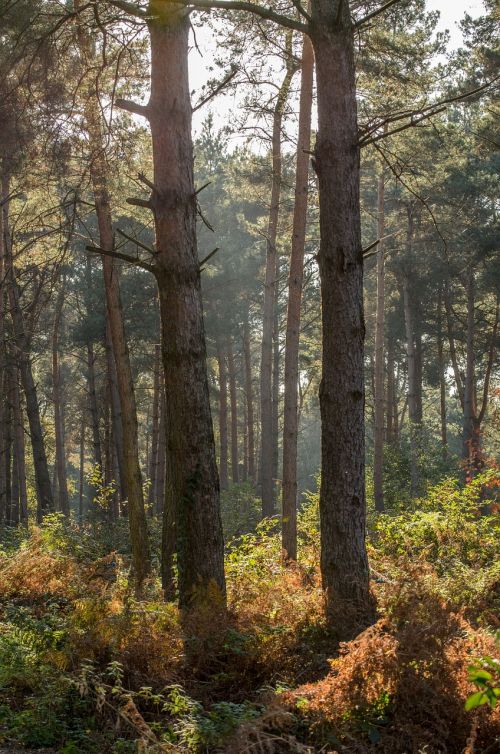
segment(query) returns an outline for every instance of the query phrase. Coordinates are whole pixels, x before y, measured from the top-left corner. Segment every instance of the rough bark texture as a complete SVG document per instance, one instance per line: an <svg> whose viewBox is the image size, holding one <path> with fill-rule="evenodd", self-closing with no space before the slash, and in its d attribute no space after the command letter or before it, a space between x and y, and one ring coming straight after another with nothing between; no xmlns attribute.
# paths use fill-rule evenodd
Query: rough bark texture
<svg viewBox="0 0 500 754"><path fill-rule="evenodd" d="M288 300L286 330L284 375L284 402L282 500L282 546L285 559L294 561L297 557L297 467L298 413L299 349L304 258L307 218L309 165L309 157L311 134L311 118L313 91L314 54L310 40L304 36L302 52L300 101L296 165L294 210L288 288Z"/></svg>
<svg viewBox="0 0 500 754"><path fill-rule="evenodd" d="M28 503L26 479L25 436L23 412L19 383L20 377L18 368L14 366L13 373L13 410L14 432L14 445L16 461L16 471L18 479L19 493L19 520L23 525L27 525L28 519Z"/></svg>
<svg viewBox="0 0 500 754"><path fill-rule="evenodd" d="M9 203L6 199L10 193L10 178L5 173L2 177L3 223L3 234L2 239L4 262L5 267L4 280L7 287L10 312L13 326L14 346L21 373L21 378L26 401L26 409L30 431L37 492L37 520L41 522L45 514L54 510L53 492L49 474L36 386L33 375L32 366L29 353L29 341L26 331L10 244L9 217Z"/></svg>
<svg viewBox="0 0 500 754"><path fill-rule="evenodd" d="M149 491L149 503L151 512L158 510L157 497L157 486L159 454L158 455L159 445L158 441L159 435L160 399L160 385L164 386L161 371L161 350L160 345L155 345L153 373L153 387L152 420L151 443L149 471L150 486Z"/></svg>
<svg viewBox="0 0 500 754"><path fill-rule="evenodd" d="M323 340L323 372L320 389L320 404L322 424L322 449L320 507L321 539L321 570L328 622L340 636L349 636L374 619L374 612L369 589L369 570L365 542L365 481L363 353L365 330L363 308L363 264L360 227L359 176L359 155L354 56L354 37L348 4L312 0L312 38L316 63L318 106L318 130L315 154L315 168L318 176L320 213L320 240L319 263L321 281Z"/></svg>
<svg viewBox="0 0 500 754"><path fill-rule="evenodd" d="M134 386L123 319L119 285L118 268L114 259L103 253L102 258L108 322L114 354L122 420L124 481L127 493L133 574L139 589L151 569L149 546L139 455L137 416ZM95 70L96 63L90 36L78 16L78 44L83 63L87 69L85 87L84 116L91 154L90 173L98 223L100 248L105 252L113 250L114 242L110 200L107 182L107 164L98 85L100 69ZM74 0L75 9L81 9L81 0Z"/></svg>
<svg viewBox="0 0 500 754"><path fill-rule="evenodd" d="M217 341L217 355L219 375L219 438L220 446L219 469L220 483L221 489L228 489L228 478L228 404L227 377L226 361L224 350L220 337Z"/></svg>
<svg viewBox="0 0 500 754"><path fill-rule="evenodd" d="M58 488L58 503L59 509L64 515L69 516L70 511L67 482L66 463L65 436L62 397L61 374L59 360L59 337L65 293L65 284L63 279L60 284L60 288L56 303L52 342L52 378L53 388L54 422L56 465Z"/></svg>
<svg viewBox="0 0 500 754"><path fill-rule="evenodd" d="M219 482L216 464L215 445L209 399L205 340L196 234L196 201L193 174L193 157L191 131L191 107L188 74L188 55L189 19L175 6L152 0L150 4L151 74L151 97L145 113L151 125L154 173L151 201L155 220L156 248L155 270L159 288L162 331L162 350L167 400L167 428L170 487L175 505L175 520L180 603L182 608L211 599L225 600L222 528L219 503Z"/></svg>
<svg viewBox="0 0 500 754"><path fill-rule="evenodd" d="M437 316L437 341L438 363L440 391L440 412L441 434L441 442L442 446L443 460L446 460L448 455L447 428L446 395L446 377L445 379L446 364L444 355L442 313L443 308L442 291L440 288L438 299Z"/></svg>
<svg viewBox="0 0 500 754"><path fill-rule="evenodd" d="M462 443L462 457L470 469L476 468L480 465L481 447L480 427L477 418L475 374L475 285L474 274L472 270L468 270L466 281L467 307L466 350L466 367L463 393L464 397Z"/></svg>
<svg viewBox="0 0 500 754"><path fill-rule="evenodd" d="M123 437L121 407L117 379L115 359L111 334L110 330L109 319L106 311L106 342L107 376L110 399L112 426L113 448L113 468L119 472L113 474L116 483L117 482L121 500L126 500L128 496L126 485L126 476L124 468L123 441Z"/></svg>
<svg viewBox="0 0 500 754"><path fill-rule="evenodd" d="M239 464L238 460L239 456L238 441L238 405L237 400L236 377L235 361L234 357L232 337L228 335L227 342L228 374L229 378L229 387L231 414L231 476L233 484L239 483Z"/></svg>
<svg viewBox="0 0 500 754"><path fill-rule="evenodd" d="M279 90L273 117L272 148L272 184L267 233L266 261L263 311L260 382L261 424L260 473L262 504L262 517L272 516L275 511L275 481L273 477L274 456L273 397L273 334L275 327L275 314L277 279L277 255L276 246L282 178L282 160L281 147L283 115L294 71L292 65L288 62L286 73Z"/></svg>
<svg viewBox="0 0 500 754"><path fill-rule="evenodd" d="M385 262L384 255L385 251L383 238L385 234L385 188L384 175L382 166L378 182L378 225L377 236L379 240L377 251L377 265L376 269L377 281L377 295L375 337L374 399L375 405L374 436L374 489L375 507L377 511L384 511L383 473L384 424L385 410L384 361L385 363L384 342L385 312Z"/></svg>
<svg viewBox="0 0 500 754"><path fill-rule="evenodd" d="M244 324L243 341L243 345L245 368L245 386L246 408L247 444L247 457L248 461L247 468L248 477L254 484L256 480L255 457L254 401L251 351L250 330L247 310Z"/></svg>
<svg viewBox="0 0 500 754"><path fill-rule="evenodd" d="M412 299L411 290L410 272L413 253L414 223L413 207L410 203L407 209L408 224L407 229L406 254L406 267L403 271L402 279L403 293L403 301L406 341L407 361L407 384L408 414L410 425L410 455L411 495L416 498L420 492L419 458L421 413L419 402L418 377L419 372L417 352L415 340L415 328L414 303Z"/></svg>

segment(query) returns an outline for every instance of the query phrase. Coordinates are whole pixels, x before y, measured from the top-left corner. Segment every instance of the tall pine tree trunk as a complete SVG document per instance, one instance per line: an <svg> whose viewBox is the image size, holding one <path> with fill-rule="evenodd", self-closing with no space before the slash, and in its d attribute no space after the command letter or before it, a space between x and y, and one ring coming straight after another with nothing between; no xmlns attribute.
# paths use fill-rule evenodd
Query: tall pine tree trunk
<svg viewBox="0 0 500 754"><path fill-rule="evenodd" d="M446 364L444 356L442 314L443 304L441 287L440 287L438 299L437 314L437 342L438 364L440 392L440 413L441 439L443 458L444 462L447 460L448 452L447 427L446 396L446 381L445 376L446 368Z"/></svg>
<svg viewBox="0 0 500 754"><path fill-rule="evenodd" d="M183 9L157 0L150 0L148 19L151 44L151 96L147 106L133 106L133 110L148 118L151 128L154 173L153 182L143 178L153 192L147 205L153 210L156 239L155 272L159 288L162 331L162 352L167 400L168 474L169 498L175 502L175 523L180 604L183 608L217 598L225 602L224 552L219 500L219 481L216 464L214 435L210 410L205 339L196 235L196 196L194 187L191 124L192 113L188 75L188 51L190 22ZM164 532L163 558L170 558L171 553L165 551L170 532ZM166 505L165 526L168 512Z"/></svg>
<svg viewBox="0 0 500 754"><path fill-rule="evenodd" d="M247 309L244 322L243 345L245 368L245 386L246 408L247 438L248 476L251 482L255 483L256 479L255 458L254 400L252 370L251 348L249 318L249 314Z"/></svg>
<svg viewBox="0 0 500 754"><path fill-rule="evenodd" d="M236 373L232 338L229 334L227 338L227 351L228 365L229 387L231 414L231 476L233 484L239 483L238 440L238 412L236 382Z"/></svg>
<svg viewBox="0 0 500 754"><path fill-rule="evenodd" d="M134 385L123 318L119 284L119 269L114 259L104 253L102 257L107 313L115 362L122 421L124 480L127 493L133 574L138 590L151 569L151 565L141 472L139 461L138 428ZM90 171L99 231L99 245L103 252L113 251L114 241L107 173L108 169L105 147L99 91L100 68L96 71L96 62L91 38L83 23L83 19L79 15L77 29L79 50L86 70L84 112L85 127L88 134L91 156ZM80 10L82 0L74 0L75 10Z"/></svg>
<svg viewBox="0 0 500 754"><path fill-rule="evenodd" d="M382 165L378 183L378 229L377 233L379 241L377 252L377 265L376 269L377 281L377 296L375 338L374 399L375 404L374 437L374 487L375 509L379 511L384 511L383 472L384 426L385 408L384 365L385 360L384 343L385 313L385 251L383 238L385 234L385 192L384 169Z"/></svg>
<svg viewBox="0 0 500 754"><path fill-rule="evenodd" d="M28 522L28 502L26 478L25 435L23 412L19 382L20 377L17 365L13 368L13 409L14 431L14 443L16 462L16 471L18 479L19 493L19 519L22 524L26 526Z"/></svg>
<svg viewBox="0 0 500 754"><path fill-rule="evenodd" d="M59 509L65 516L69 516L70 511L67 482L66 463L65 436L60 366L59 361L59 338L65 294L65 282L64 277L60 280L60 288L56 303L52 342L52 371L54 418L54 423L56 466L58 485L58 497Z"/></svg>
<svg viewBox="0 0 500 754"><path fill-rule="evenodd" d="M273 515L275 511L275 482L273 476L275 445L272 439L275 435L273 417L273 332L275 328L275 315L277 280L277 256L276 245L282 183L282 123L284 111L289 92L294 70L291 60L288 58L286 73L279 90L273 116L272 147L272 186L268 222L262 332L260 384L261 419L260 477L262 502L262 513L264 517ZM291 32L288 37L291 41Z"/></svg>
<svg viewBox="0 0 500 754"><path fill-rule="evenodd" d="M354 34L348 4L313 0L311 36L315 54L318 103L318 130L315 154L315 168L318 176L320 215L320 249L318 254L321 283L323 339L323 371L320 389L320 405L322 424L320 511L321 537L321 569L328 621L341 637L351 636L361 627L374 621L374 611L369 588L369 571L365 540L366 535L363 354L365 331L363 304L363 262L360 224L358 131L354 58Z"/></svg>
<svg viewBox="0 0 500 754"><path fill-rule="evenodd" d="M228 489L228 401L227 380L227 374L225 354L221 338L217 338L217 354L219 377L219 435L220 449L219 470L221 490Z"/></svg>
<svg viewBox="0 0 500 754"><path fill-rule="evenodd" d="M52 487L49 473L43 432L42 428L36 384L34 379L29 350L29 340L26 332L24 318L12 255L9 225L9 202L7 198L10 193L10 177L5 173L2 177L2 211L3 215L2 234L2 240L4 264L4 282L7 287L10 312L13 326L13 338L17 359L20 369L22 383L26 401L26 409L30 431L37 492L37 520L41 522L45 514L54 510L54 503Z"/></svg>
<svg viewBox="0 0 500 754"><path fill-rule="evenodd" d="M309 165L309 157L311 134L311 118L313 90L314 53L309 38L304 36L302 51L300 102L296 165L294 210L288 288L288 300L286 330L284 380L283 470L282 505L282 547L285 559L294 561L297 557L297 448L299 423L298 408L299 352L303 274L307 218Z"/></svg>
<svg viewBox="0 0 500 754"><path fill-rule="evenodd" d="M157 512L156 500L159 456L158 447L160 415L160 386L164 386L161 371L161 349L159 344L155 346L153 372L153 392L151 444L149 474L150 483L149 494L149 504L151 508L151 512Z"/></svg>

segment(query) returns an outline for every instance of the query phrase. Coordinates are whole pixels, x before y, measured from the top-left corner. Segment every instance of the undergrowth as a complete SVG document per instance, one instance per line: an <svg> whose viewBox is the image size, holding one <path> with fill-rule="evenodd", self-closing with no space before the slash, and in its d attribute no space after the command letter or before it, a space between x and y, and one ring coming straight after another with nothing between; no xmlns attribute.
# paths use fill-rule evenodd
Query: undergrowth
<svg viewBox="0 0 500 754"><path fill-rule="evenodd" d="M351 642L337 647L324 623L319 569L317 495L311 494L299 517L300 565L283 568L277 520L266 521L244 534L246 525L253 525L254 507L248 488L237 490L246 507L241 517L228 518L227 571L229 612L206 611L181 617L175 605L164 603L157 578L150 579L143 601L137 601L129 589L127 545L123 534L95 523L83 529L56 516L28 533L7 532L0 553L0 743L49 748L61 754L156 752L292 753L351 752L480 754L493 751L498 733L498 670L495 632L498 628L498 528L493 515L484 515L484 487L495 483L491 472L463 488L455 480L446 480L415 504L376 518L370 532L369 549L373 588L379 608L379 621Z"/></svg>

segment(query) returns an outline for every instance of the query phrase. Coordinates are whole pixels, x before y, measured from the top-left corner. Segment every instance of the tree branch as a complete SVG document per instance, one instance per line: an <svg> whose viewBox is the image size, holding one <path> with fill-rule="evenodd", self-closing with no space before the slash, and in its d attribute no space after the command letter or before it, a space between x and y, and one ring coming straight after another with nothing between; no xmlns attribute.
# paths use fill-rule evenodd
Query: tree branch
<svg viewBox="0 0 500 754"><path fill-rule="evenodd" d="M432 111L424 114L417 118L412 115L410 118L410 122L388 131L384 130L384 132L373 137L369 138L364 138L359 141L359 146L364 147L379 141L397 133L399 133L409 128L417 126L418 124L427 119L446 110L447 108L443 106Z"/></svg>
<svg viewBox="0 0 500 754"><path fill-rule="evenodd" d="M129 241L134 243L141 248L146 251L154 257L156 253L154 249L141 242L140 240L129 235L120 229L118 227L116 230L118 234Z"/></svg>
<svg viewBox="0 0 500 754"><path fill-rule="evenodd" d="M374 124L360 140L361 147L367 143L372 143L370 135L386 124L393 123L406 118L412 118L417 115L422 115L427 114L431 115L446 109L444 106L467 99L472 96L486 90L496 82L500 77L500 75L472 90L442 100L423 108L411 111L404 111L379 121ZM389 135L397 131L391 131L386 133ZM407 126L408 127L415 124L415 122Z"/></svg>
<svg viewBox="0 0 500 754"><path fill-rule="evenodd" d="M148 118L149 114L149 107L146 105L142 105L129 100L119 98L114 101L115 106L131 113L139 115L143 117Z"/></svg>
<svg viewBox="0 0 500 754"><path fill-rule="evenodd" d="M210 101L212 99L233 79L239 69L235 68L217 85L217 87L201 100L193 107L193 112L195 112Z"/></svg>
<svg viewBox="0 0 500 754"><path fill-rule="evenodd" d="M490 344L488 356L488 360L485 372L483 391L482 404L478 418L479 426L482 423L487 409L489 387L492 369L494 361L496 348L496 342L499 320L499 297L497 296L495 319Z"/></svg>
<svg viewBox="0 0 500 754"><path fill-rule="evenodd" d="M151 273L156 274L154 266L142 261L138 258L131 257L128 255L115 251L105 250L99 247L87 245L86 250L92 253L97 254L104 255L124 261L133 265L138 266Z"/></svg>
<svg viewBox="0 0 500 754"><path fill-rule="evenodd" d="M249 12L266 20L272 21L282 26L304 33L308 33L309 27L301 22L284 15L275 12L268 8L249 2L242 0L194 0L194 3L187 0L180 3L193 9L208 10L218 9L221 10L232 10Z"/></svg>
<svg viewBox="0 0 500 754"><path fill-rule="evenodd" d="M389 8L401 0L390 0L382 6L368 14L354 23L354 28L359 28L363 25Z"/></svg>
<svg viewBox="0 0 500 754"><path fill-rule="evenodd" d="M141 8L137 6L133 3L126 0L110 0L110 4L124 11L128 14L145 20L147 18L147 14L146 10Z"/></svg>
<svg viewBox="0 0 500 754"><path fill-rule="evenodd" d="M219 249L219 247L216 247L213 251L208 254L204 259L200 261L199 266L201 272L204 264L205 265L215 254Z"/></svg>
<svg viewBox="0 0 500 754"><path fill-rule="evenodd" d="M152 210L153 210L153 207L150 200L141 199L139 198L131 197L126 199L126 202L131 205L146 208Z"/></svg>

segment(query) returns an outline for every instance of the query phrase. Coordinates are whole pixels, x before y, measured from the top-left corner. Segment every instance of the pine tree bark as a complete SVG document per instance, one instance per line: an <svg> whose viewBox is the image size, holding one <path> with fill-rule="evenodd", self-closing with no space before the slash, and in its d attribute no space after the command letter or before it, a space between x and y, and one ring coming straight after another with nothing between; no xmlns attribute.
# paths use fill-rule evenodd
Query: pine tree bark
<svg viewBox="0 0 500 754"><path fill-rule="evenodd" d="M70 509L67 482L66 463L65 436L64 423L63 419L61 377L59 358L59 335L61 326L62 314L65 297L65 283L64 276L60 282L60 288L56 302L52 341L52 372L53 394L56 467L58 484L58 498L59 510L66 516L70 516Z"/></svg>
<svg viewBox="0 0 500 754"><path fill-rule="evenodd" d="M437 347L440 393L440 413L441 439L443 459L446 462L448 454L447 426L446 397L446 381L445 376L446 364L444 355L443 334L443 323L442 314L443 304L441 287L440 287L438 299L437 314Z"/></svg>
<svg viewBox="0 0 500 754"><path fill-rule="evenodd" d="M103 252L102 258L106 300L106 308L114 354L122 423L124 473L124 481L128 496L127 501L132 557L132 570L137 590L141 589L144 580L151 571L151 565L141 472L139 458L137 412L134 385L123 318L119 284L119 270L115 260ZM87 73L85 81L85 100L83 104L85 127L88 134L91 155L90 174L98 223L100 248L105 252L114 250L114 240L107 174L108 170L100 108L99 85L100 68L95 71L96 61L91 39L79 15L77 21L77 37L80 54ZM82 0L74 0L75 10L81 10Z"/></svg>
<svg viewBox="0 0 500 754"><path fill-rule="evenodd" d="M402 277L404 318L405 324L407 363L407 377L408 389L407 393L408 405L408 414L410 426L410 464L411 486L410 492L413 498L420 494L420 483L419 460L421 415L418 394L418 363L415 340L415 327L414 306L411 295L409 273L405 268ZM407 219L406 264L411 266L411 262L413 254L414 226L413 205L409 204L407 208Z"/></svg>
<svg viewBox="0 0 500 754"><path fill-rule="evenodd" d="M93 460L94 465L98 467L102 474L103 469L102 450L101 444L99 414L96 386L95 371L95 359L93 343L90 341L87 342L87 380L88 386L89 408L91 418L92 436Z"/></svg>
<svg viewBox="0 0 500 754"><path fill-rule="evenodd" d="M219 432L220 452L219 467L220 485L223 490L227 489L229 484L228 467L228 404L227 375L225 355L224 349L221 338L217 338L217 354L219 377Z"/></svg>
<svg viewBox="0 0 500 754"><path fill-rule="evenodd" d="M188 74L189 19L180 7L155 0L150 1L148 22L151 44L151 93L149 102L143 111L151 126L154 173L150 203L154 216L156 240L155 273L159 288L162 331L162 352L167 400L168 487L175 504L175 520L180 608L215 600L225 603L224 553L219 501L219 481L216 464L214 434L210 410L205 339L196 235L196 198L194 185L191 122L192 113Z"/></svg>
<svg viewBox="0 0 500 754"><path fill-rule="evenodd" d="M248 311L246 311L244 323L243 342L243 347L245 367L245 386L246 408L247 440L248 476L252 483L256 483L255 452L255 433L254 400L252 368L251 347L249 317Z"/></svg>
<svg viewBox="0 0 500 754"><path fill-rule="evenodd" d="M4 264L4 281L7 288L10 312L13 328L13 342L20 369L22 383L26 401L26 410L30 431L37 492L37 521L41 522L45 514L54 510L54 503L52 487L49 473L36 386L33 375L29 351L29 340L26 332L24 319L12 255L9 225L9 210L10 178L9 174L3 174L2 179L2 211L3 215L2 234L2 240Z"/></svg>
<svg viewBox="0 0 500 754"><path fill-rule="evenodd" d="M239 462L238 433L238 412L236 382L236 373L233 346L231 335L227 336L227 351L230 401L231 413L231 476L233 485L239 483Z"/></svg>
<svg viewBox="0 0 500 754"><path fill-rule="evenodd" d="M107 368L108 390L110 398L113 447L113 468L119 471L113 475L118 487L119 494L122 500L126 500L128 496L126 485L126 476L124 466L124 450L121 407L117 381L116 366L112 340L110 329L109 318L106 311L106 350Z"/></svg>
<svg viewBox="0 0 500 754"><path fill-rule="evenodd" d="M466 345L466 367L464 385L464 399L462 445L462 457L469 469L473 471L480 467L481 449L480 427L477 421L475 366L475 283L473 270L468 269L466 279L467 310Z"/></svg>
<svg viewBox="0 0 500 754"><path fill-rule="evenodd" d="M307 218L309 173L309 158L311 135L311 119L313 91L314 54L309 38L304 36L302 50L300 100L296 165L294 210L288 288L288 298L285 349L284 386L282 517L282 547L285 560L295 561L297 557L297 451L299 420L298 412L299 354L303 273Z"/></svg>
<svg viewBox="0 0 500 754"><path fill-rule="evenodd" d="M23 412L19 382L20 377L18 368L16 364L13 371L13 410L14 432L14 443L16 462L16 471L18 480L19 494L19 520L25 527L28 522L28 502L26 478L25 435Z"/></svg>
<svg viewBox="0 0 500 754"><path fill-rule="evenodd" d="M279 90L273 116L272 149L272 184L267 235L262 334L260 382L261 422L260 474L262 505L262 517L275 515L275 481L273 475L275 444L273 440L274 435L273 408L273 333L275 326L275 315L277 280L277 252L276 248L282 180L282 123L284 111L295 69L288 58L286 73Z"/></svg>
<svg viewBox="0 0 500 754"><path fill-rule="evenodd" d="M363 354L365 330L363 307L363 264L360 223L359 178L359 154L354 53L354 33L348 2L332 3L327 0L312 0L311 37L315 54L318 104L318 131L315 152L315 167L318 178L320 214L320 248L318 256L321 282L323 337L323 372L320 389L320 405L322 424L320 511L321 537L321 569L328 623L342 638L351 636L361 627L374 621L374 610L369 588L369 571L365 540L366 519L365 502L365 478Z"/></svg>
<svg viewBox="0 0 500 754"><path fill-rule="evenodd" d="M153 379L152 425L149 476L150 481L149 496L149 502L151 513L156 512L157 508L156 498L159 454L159 445L158 440L159 436L160 410L160 387L163 383L161 372L161 349L159 344L156 344L154 354Z"/></svg>
<svg viewBox="0 0 500 754"><path fill-rule="evenodd" d="M385 360L384 345L385 313L385 245L383 240L385 233L385 189L384 170L382 165L378 183L378 239L376 276L377 274L377 297L375 335L374 399L375 405L374 430L374 487L375 509L381 513L384 509L383 470L384 429L385 407L384 365Z"/></svg>

